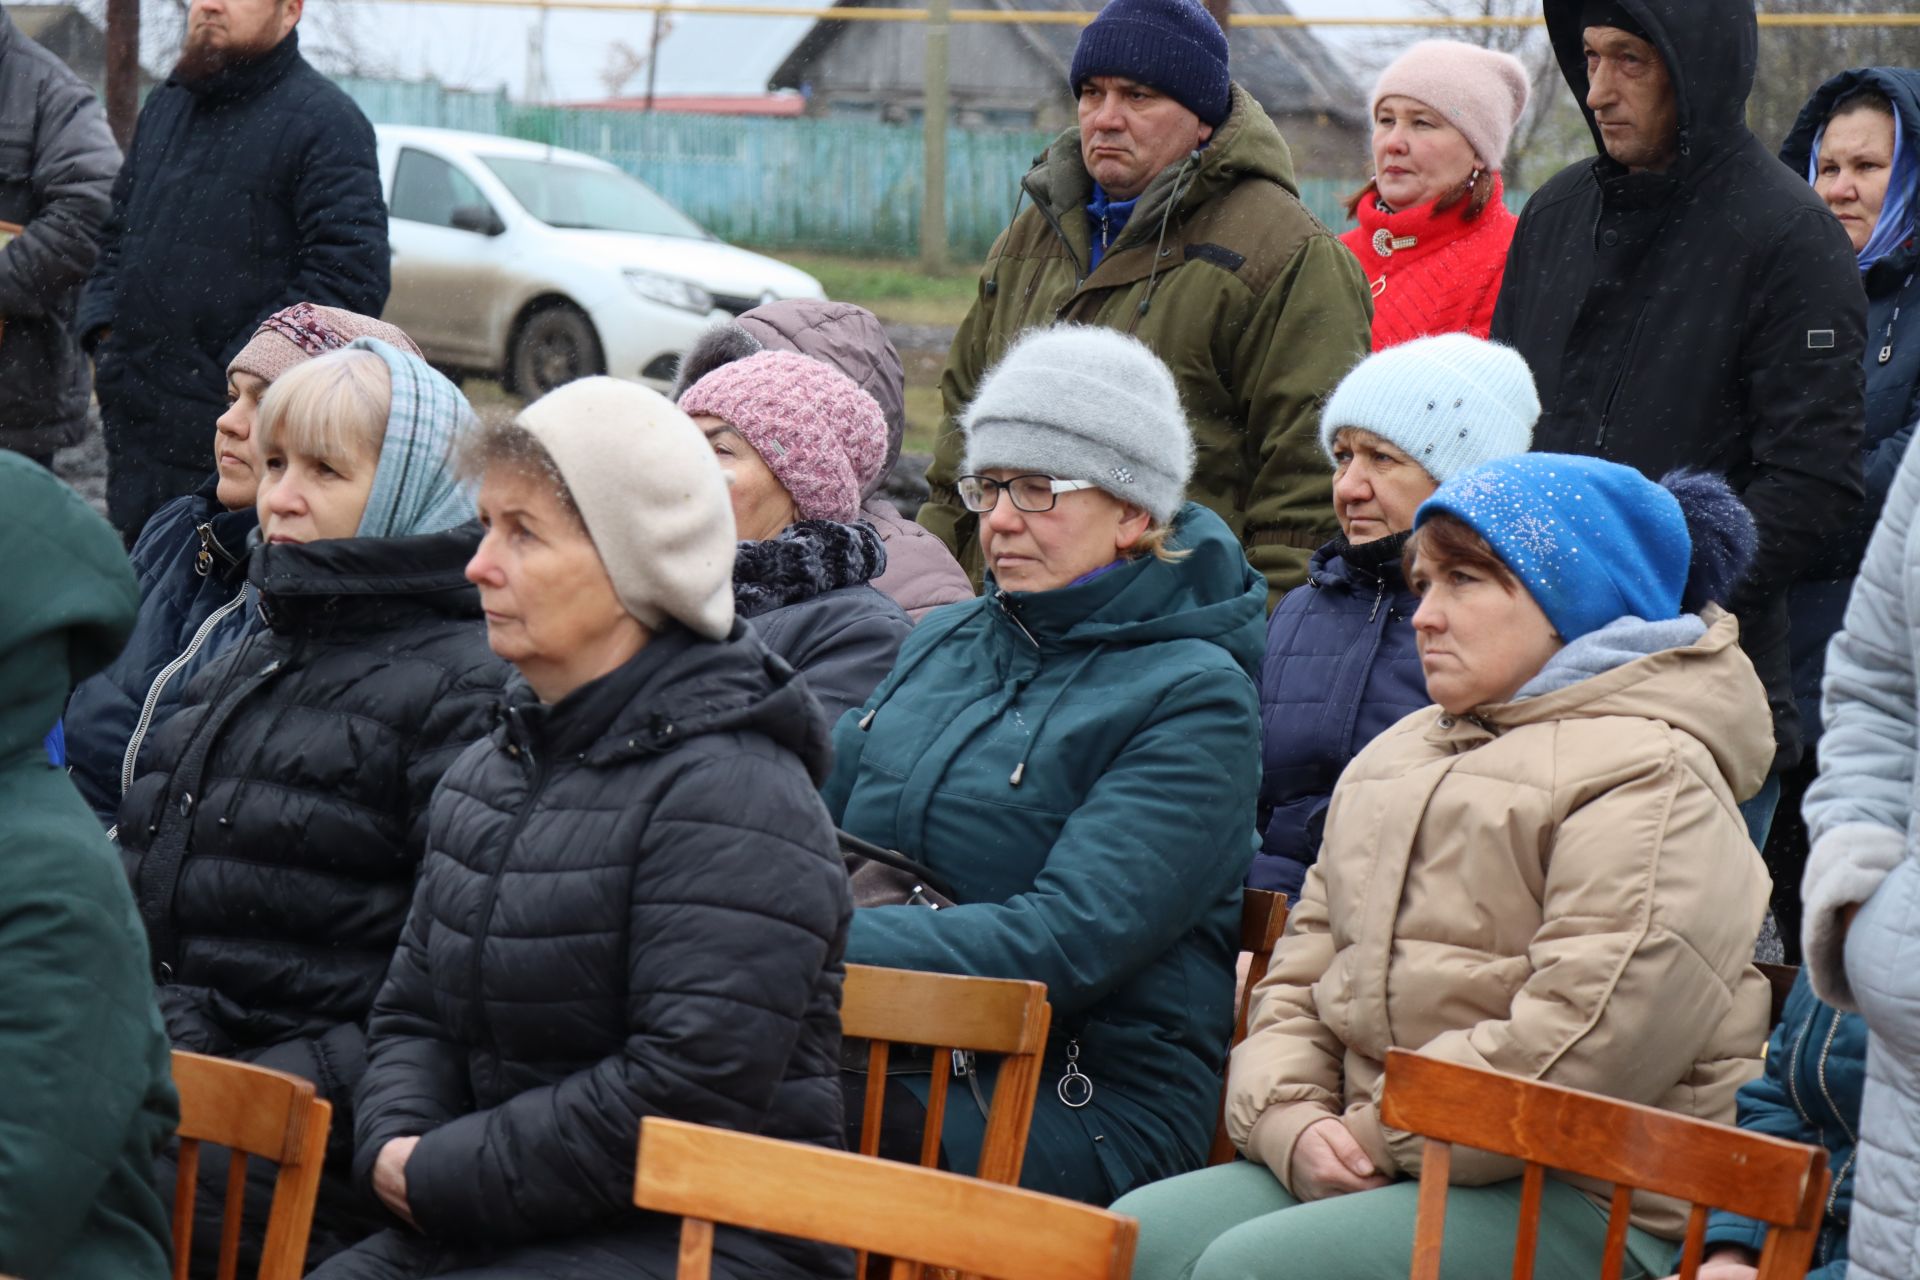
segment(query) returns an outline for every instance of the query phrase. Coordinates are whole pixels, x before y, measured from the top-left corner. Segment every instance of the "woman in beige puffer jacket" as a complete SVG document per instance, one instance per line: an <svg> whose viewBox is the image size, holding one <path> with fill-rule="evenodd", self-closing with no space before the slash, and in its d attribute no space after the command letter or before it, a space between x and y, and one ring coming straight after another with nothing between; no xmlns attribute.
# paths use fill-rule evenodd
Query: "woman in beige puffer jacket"
<svg viewBox="0 0 1920 1280"><path fill-rule="evenodd" d="M1393 1047L1731 1123L1736 1090L1758 1072L1768 1013L1768 984L1750 963L1770 884L1736 806L1763 784L1773 753L1766 701L1731 615L1715 606L1751 546L1751 522L1721 482L1693 476L1662 489L1627 469L1595 460L1529 455L1489 464L1444 486L1420 512L1409 577L1424 598L1415 622L1430 693L1439 701L1379 737L1345 770L1332 799L1323 848L1255 998L1248 1037L1231 1058L1226 1125L1247 1161L1158 1184L1115 1205L1142 1218L1139 1280L1282 1275L1288 1280L1406 1274L1422 1139L1383 1127L1378 1112L1386 1051ZM1517 1214L1519 1162L1459 1148L1453 1162L1450 1203L1446 1277L1506 1274ZM1598 1257L1607 1188L1549 1183L1540 1273L1587 1271ZM1636 1196L1630 1252L1644 1274L1662 1275L1685 1216L1673 1201ZM1544 615L1538 661L1525 657L1525 625L1480 626L1458 602L1476 589L1497 608ZM1492 698L1461 694L1503 660L1519 675ZM1483 566L1442 555L1447 545L1484 552ZM1424 529L1437 514L1454 533Z"/></svg>

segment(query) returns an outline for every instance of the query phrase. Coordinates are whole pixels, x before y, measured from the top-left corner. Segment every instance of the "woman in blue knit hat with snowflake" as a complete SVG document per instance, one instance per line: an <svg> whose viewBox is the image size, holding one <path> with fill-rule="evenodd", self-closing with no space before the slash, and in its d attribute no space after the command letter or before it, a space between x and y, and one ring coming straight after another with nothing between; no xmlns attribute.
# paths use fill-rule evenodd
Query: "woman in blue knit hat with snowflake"
<svg viewBox="0 0 1920 1280"><path fill-rule="evenodd" d="M1764 692L1721 602L1754 551L1753 521L1720 479L1690 474L1655 484L1629 468L1595 459L1533 453L1490 462L1449 480L1420 508L1405 560L1420 606L1412 621L1432 706L1376 738L1346 769L1333 796L1320 855L1254 1001L1249 1032L1229 1067L1227 1127L1246 1160L1144 1188L1114 1206L1141 1219L1138 1280L1210 1280L1280 1273L1293 1280L1407 1275L1423 1140L1383 1126L1378 1109L1386 1050L1396 1048L1731 1123L1737 1089L1756 1073L1768 1015L1768 985L1750 963L1770 884L1737 809L1764 782L1774 750ZM1521 1199L1517 1163L1456 1148L1442 1274L1451 1280L1507 1273ZM1544 1198L1538 1273L1564 1276L1592 1271L1605 1244L1607 1187L1550 1176ZM1676 1202L1635 1194L1626 1275L1665 1276L1685 1217Z"/></svg>

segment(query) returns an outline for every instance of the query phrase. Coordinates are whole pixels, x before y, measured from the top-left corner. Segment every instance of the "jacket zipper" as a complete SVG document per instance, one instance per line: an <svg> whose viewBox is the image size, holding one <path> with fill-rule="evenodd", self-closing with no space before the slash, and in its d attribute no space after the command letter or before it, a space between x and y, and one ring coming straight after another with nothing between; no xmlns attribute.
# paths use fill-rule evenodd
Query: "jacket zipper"
<svg viewBox="0 0 1920 1280"><path fill-rule="evenodd" d="M1036 198L1034 204L1064 248L1075 272L1075 290L1076 294L1087 277L1087 273L1082 270L1080 262L1058 219L1045 202Z"/></svg>
<svg viewBox="0 0 1920 1280"><path fill-rule="evenodd" d="M122 792L123 797L133 781L138 753L156 712L158 701L167 684L200 650L215 627L245 603L246 590L244 586L234 599L213 612L197 630L186 649L159 672L150 687L123 759Z"/></svg>
<svg viewBox="0 0 1920 1280"><path fill-rule="evenodd" d="M1598 452L1605 448L1612 411L1615 406L1624 383L1634 350L1646 319L1648 308L1644 307L1636 317L1614 379L1605 402L1594 442L1594 449Z"/></svg>
<svg viewBox="0 0 1920 1280"><path fill-rule="evenodd" d="M1831 1216L1843 1182L1857 1155L1858 1139L1831 1095L1827 1085L1826 1070L1833 1042L1837 1034L1840 1018L1837 1014L1832 1020L1817 1068L1817 1078L1824 1098L1832 1114L1848 1137L1850 1148L1849 1157L1834 1176L1825 1212Z"/></svg>
<svg viewBox="0 0 1920 1280"><path fill-rule="evenodd" d="M509 741L509 754L524 754L531 769L528 794L499 844L500 862L489 877L488 886L475 933L470 986L477 1008L484 1009L486 1001L480 996L485 939L497 900L500 884L513 843L525 827L538 800L546 777L547 768L543 757L536 757L531 749L522 748ZM486 1038L491 1045L492 1037L489 1031Z"/></svg>

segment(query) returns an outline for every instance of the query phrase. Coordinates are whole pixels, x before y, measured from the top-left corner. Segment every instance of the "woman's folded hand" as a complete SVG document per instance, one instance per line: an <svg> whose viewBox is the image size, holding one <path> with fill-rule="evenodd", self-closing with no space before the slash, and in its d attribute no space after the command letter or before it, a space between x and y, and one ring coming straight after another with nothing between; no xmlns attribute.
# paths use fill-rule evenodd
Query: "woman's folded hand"
<svg viewBox="0 0 1920 1280"><path fill-rule="evenodd" d="M1300 1200L1309 1201L1387 1186L1393 1179L1379 1173L1368 1155L1338 1117L1330 1117L1310 1125L1299 1137L1292 1154L1291 1189Z"/></svg>

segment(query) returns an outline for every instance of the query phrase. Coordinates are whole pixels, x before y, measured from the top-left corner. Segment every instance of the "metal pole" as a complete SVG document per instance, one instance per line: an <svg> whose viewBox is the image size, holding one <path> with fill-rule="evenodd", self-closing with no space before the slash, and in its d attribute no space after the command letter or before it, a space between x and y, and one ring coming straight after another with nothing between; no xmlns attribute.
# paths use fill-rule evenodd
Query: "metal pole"
<svg viewBox="0 0 1920 1280"><path fill-rule="evenodd" d="M949 112L949 0L930 0L925 37L925 75L923 117L924 143L924 180L920 235L920 255L923 268L930 273L943 271L948 264L948 235L946 215L947 169L947 131Z"/></svg>
<svg viewBox="0 0 1920 1280"><path fill-rule="evenodd" d="M112 133L123 151L131 146L139 109L139 83L141 71L138 56L140 37L139 0L107 0L106 12L105 106Z"/></svg>

